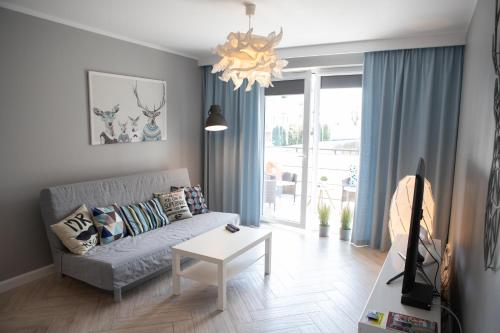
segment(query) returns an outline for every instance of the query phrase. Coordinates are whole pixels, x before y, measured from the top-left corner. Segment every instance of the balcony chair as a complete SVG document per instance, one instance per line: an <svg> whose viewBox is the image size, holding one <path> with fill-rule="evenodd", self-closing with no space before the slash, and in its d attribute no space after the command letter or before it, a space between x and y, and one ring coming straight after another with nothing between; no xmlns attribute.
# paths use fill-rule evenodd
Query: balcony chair
<svg viewBox="0 0 500 333"><path fill-rule="evenodd" d="M274 179L265 179L264 182L264 203L268 203L273 205L274 207L274 212L276 208L276 180Z"/></svg>
<svg viewBox="0 0 500 333"><path fill-rule="evenodd" d="M294 204L295 202L296 197L297 177L298 179L297 174L288 172L284 172L282 175L281 180L285 182L290 182L294 184L281 185L281 193L284 194L288 194L293 195L294 199Z"/></svg>

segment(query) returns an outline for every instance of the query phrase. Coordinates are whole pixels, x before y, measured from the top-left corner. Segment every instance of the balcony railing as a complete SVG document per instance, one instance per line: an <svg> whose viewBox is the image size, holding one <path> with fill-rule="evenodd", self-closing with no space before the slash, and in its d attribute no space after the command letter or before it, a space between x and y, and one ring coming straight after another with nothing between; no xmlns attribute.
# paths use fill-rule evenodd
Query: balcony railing
<svg viewBox="0 0 500 333"><path fill-rule="evenodd" d="M353 173L357 173L359 162L359 148L351 148L337 147L333 148L319 147L316 171L314 174L312 167L312 150L310 150L309 168L307 186L308 184L308 220L315 212L315 208L311 203L316 202L317 198L313 198L312 195L318 196L318 191L313 190L313 184L321 184L322 188L328 192L329 196L333 202L333 210L331 219L336 219L340 215L340 211L343 205L341 201L345 193L346 181ZM266 156L265 163L270 162L276 165L277 175L287 172L297 174L296 190L295 201L293 196L279 194L278 188L275 206L264 203L263 208L263 215L278 219L284 219L298 222L300 213L300 204L301 188L303 184L302 175L302 147L298 146L271 146L266 148ZM322 176L327 177L327 181L319 181ZM351 206L354 206L353 198L349 196L351 202ZM315 176L318 178L313 181ZM350 190L352 194L352 186Z"/></svg>

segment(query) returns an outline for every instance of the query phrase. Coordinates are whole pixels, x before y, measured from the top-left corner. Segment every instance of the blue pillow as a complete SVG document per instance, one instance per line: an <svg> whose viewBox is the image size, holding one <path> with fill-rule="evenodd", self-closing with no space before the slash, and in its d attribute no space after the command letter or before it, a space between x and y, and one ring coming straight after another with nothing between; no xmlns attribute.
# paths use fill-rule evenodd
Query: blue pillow
<svg viewBox="0 0 500 333"><path fill-rule="evenodd" d="M162 208L159 201L157 198L141 203L121 206L115 205L115 207L120 213L126 226L130 235L135 236L151 230L159 228L168 225L169 221Z"/></svg>

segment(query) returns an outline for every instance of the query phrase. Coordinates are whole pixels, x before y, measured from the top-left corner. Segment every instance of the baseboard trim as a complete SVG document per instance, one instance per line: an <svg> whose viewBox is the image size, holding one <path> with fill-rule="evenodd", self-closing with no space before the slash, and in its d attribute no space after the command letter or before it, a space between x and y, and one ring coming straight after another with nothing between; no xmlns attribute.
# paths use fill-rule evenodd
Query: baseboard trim
<svg viewBox="0 0 500 333"><path fill-rule="evenodd" d="M51 264L46 266L14 277L0 282L0 293L2 293L9 290L25 284L53 274L55 271L54 266L55 265Z"/></svg>

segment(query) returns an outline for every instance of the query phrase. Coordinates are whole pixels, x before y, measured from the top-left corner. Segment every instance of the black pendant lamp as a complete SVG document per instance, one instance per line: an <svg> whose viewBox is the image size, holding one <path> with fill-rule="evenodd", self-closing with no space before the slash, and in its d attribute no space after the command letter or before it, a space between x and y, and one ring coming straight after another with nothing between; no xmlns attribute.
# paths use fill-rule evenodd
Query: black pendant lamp
<svg viewBox="0 0 500 333"><path fill-rule="evenodd" d="M221 109L219 105L212 105L210 108L208 118L206 119L205 126L205 130L210 131L222 131L227 129L228 128L227 123L224 117L221 112Z"/></svg>

